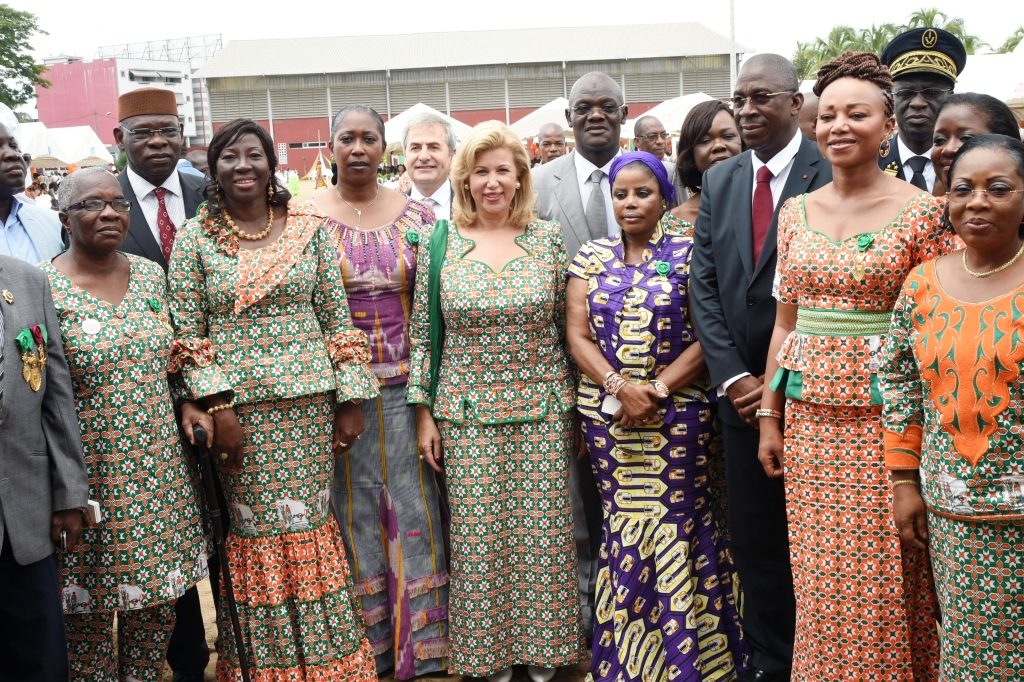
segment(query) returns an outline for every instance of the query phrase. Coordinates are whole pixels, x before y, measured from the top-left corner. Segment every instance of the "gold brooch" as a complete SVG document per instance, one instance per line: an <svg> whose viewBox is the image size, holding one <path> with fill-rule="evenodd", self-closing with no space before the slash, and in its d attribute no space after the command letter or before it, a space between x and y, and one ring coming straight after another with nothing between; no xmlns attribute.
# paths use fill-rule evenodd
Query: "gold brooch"
<svg viewBox="0 0 1024 682"><path fill-rule="evenodd" d="M9 305L13 305L15 300L13 294L8 290L4 289L2 292L2 297Z"/></svg>

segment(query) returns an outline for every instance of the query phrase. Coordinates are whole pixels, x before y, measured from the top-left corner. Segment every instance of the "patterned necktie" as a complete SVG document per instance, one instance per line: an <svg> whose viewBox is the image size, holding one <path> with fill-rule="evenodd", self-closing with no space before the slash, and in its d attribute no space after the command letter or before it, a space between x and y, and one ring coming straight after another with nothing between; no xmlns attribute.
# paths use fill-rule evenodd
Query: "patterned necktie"
<svg viewBox="0 0 1024 682"><path fill-rule="evenodd" d="M585 214L591 238L596 239L608 236L606 205L600 183L605 174L601 169L595 169L588 180L592 183L592 187Z"/></svg>
<svg viewBox="0 0 1024 682"><path fill-rule="evenodd" d="M762 166L758 169L756 186L753 196L752 210L753 244L753 255L754 265L758 263L771 222L774 211L774 202L770 184L773 174L766 166Z"/></svg>
<svg viewBox="0 0 1024 682"><path fill-rule="evenodd" d="M923 172L928 160L926 157L918 155L910 157L907 162L913 172L910 182L915 186L924 191L929 192L926 179Z"/></svg>
<svg viewBox="0 0 1024 682"><path fill-rule="evenodd" d="M176 231L176 228L169 215L165 201L166 188L158 187L153 190L158 200L157 223L160 240L160 245L165 261L169 262Z"/></svg>

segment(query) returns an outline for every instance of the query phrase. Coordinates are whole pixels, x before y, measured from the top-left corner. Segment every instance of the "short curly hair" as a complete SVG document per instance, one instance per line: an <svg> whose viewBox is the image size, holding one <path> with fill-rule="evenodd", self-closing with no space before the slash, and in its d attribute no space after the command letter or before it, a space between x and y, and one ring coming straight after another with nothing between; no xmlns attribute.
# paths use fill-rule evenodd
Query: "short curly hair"
<svg viewBox="0 0 1024 682"><path fill-rule="evenodd" d="M890 117L894 115L895 110L892 92L892 77L887 66L883 65L878 56L869 52L852 52L848 51L828 61L819 68L816 81L813 88L814 94L819 97L828 86L837 80L845 77L849 77L873 83L882 91L885 99L885 108L886 116Z"/></svg>

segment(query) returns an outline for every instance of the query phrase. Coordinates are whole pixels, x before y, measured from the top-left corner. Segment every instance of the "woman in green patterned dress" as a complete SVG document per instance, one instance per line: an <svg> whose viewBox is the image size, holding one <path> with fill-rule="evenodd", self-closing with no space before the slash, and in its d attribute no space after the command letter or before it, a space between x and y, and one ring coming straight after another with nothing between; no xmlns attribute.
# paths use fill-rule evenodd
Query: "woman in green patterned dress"
<svg viewBox="0 0 1024 682"><path fill-rule="evenodd" d="M1024 438L1021 427L1024 413L1024 143L1004 135L984 135L964 143L949 166L948 219L967 248L922 264L910 273L894 311L888 340L883 348L880 386L884 395L885 463L892 474L893 517L905 544L929 551L942 614L940 677L950 682L1024 679Z"/></svg>
<svg viewBox="0 0 1024 682"><path fill-rule="evenodd" d="M526 664L534 682L550 680L557 666L577 663L582 655L576 556L568 493L568 465L572 444L573 389L564 342L564 282L567 260L559 225L535 220L529 160L516 136L503 124L488 122L475 127L456 154L452 175L455 203L453 224L439 223L427 247L419 250L410 337L411 353L408 398L417 408L420 455L438 471L444 462L451 513L450 672L509 682L512 664ZM432 354L430 334L442 328L445 336L437 354ZM432 355L439 359L434 384Z"/></svg>
<svg viewBox="0 0 1024 682"><path fill-rule="evenodd" d="M85 169L68 176L59 190L60 217L70 236L70 249L42 266L49 278L73 383L92 498L100 503L103 517L98 526L86 529L76 550L61 554L61 574L72 680L85 682L158 681L175 620L174 602L208 573L196 498L176 424L169 380L173 334L168 320L165 277L160 267L148 260L118 251L128 231L130 206L115 178L103 169ZM212 434L212 419L192 402L182 403L182 426L190 442L194 426L201 425ZM118 616L116 652L113 621Z"/></svg>
<svg viewBox="0 0 1024 682"><path fill-rule="evenodd" d="M214 453L222 464L222 481L232 523L226 543L248 652L256 680L376 680L374 659L351 595L351 583L339 530L330 511L330 486L335 452L350 446L364 429L360 401L377 396L377 382L369 367L370 354L365 335L352 326L338 265L337 242L322 218L304 207L288 205L289 194L273 180L276 164L271 137L253 121L239 119L224 126L211 141L208 153L212 180L198 215L179 229L169 267L172 317L177 331L176 353L188 391L201 401L215 419ZM218 668L220 680L239 680L238 658L232 637L222 637ZM222 616L221 632L231 632Z"/></svg>

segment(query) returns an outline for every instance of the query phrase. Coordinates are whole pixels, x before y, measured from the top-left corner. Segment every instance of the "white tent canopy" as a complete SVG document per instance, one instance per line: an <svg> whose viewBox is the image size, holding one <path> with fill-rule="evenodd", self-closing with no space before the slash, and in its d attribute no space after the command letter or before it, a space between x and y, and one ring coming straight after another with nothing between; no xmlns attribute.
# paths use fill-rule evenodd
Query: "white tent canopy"
<svg viewBox="0 0 1024 682"><path fill-rule="evenodd" d="M386 121L385 126L385 137L389 145L401 142L406 126L416 116L423 113L431 113L441 117L451 125L458 141L463 140L471 130L470 126L455 119L422 103L417 103L408 109Z"/></svg>
<svg viewBox="0 0 1024 682"><path fill-rule="evenodd" d="M653 116L659 119L669 133L677 137L685 117L693 107L700 103L714 99L703 92L697 92L667 100L647 111L640 116ZM635 123L639 117L630 119L623 123L620 136L625 139L632 139Z"/></svg>
<svg viewBox="0 0 1024 682"><path fill-rule="evenodd" d="M542 127L550 123L557 123L564 131L568 126L565 116L565 112L568 107L568 100L563 97L559 97L538 108L511 124L512 131L521 139L537 136Z"/></svg>
<svg viewBox="0 0 1024 682"><path fill-rule="evenodd" d="M331 162L327 161L322 152L320 152L307 173L303 178L307 180L315 180L318 167L319 166L322 176L326 182L330 182L333 176L331 169Z"/></svg>
<svg viewBox="0 0 1024 682"><path fill-rule="evenodd" d="M80 166L103 165L113 163L113 159L106 147L92 129L87 126L78 126L62 128L47 128L44 124L37 122L21 124L19 143L22 149L32 155L31 166L38 168L66 167L72 163Z"/></svg>

